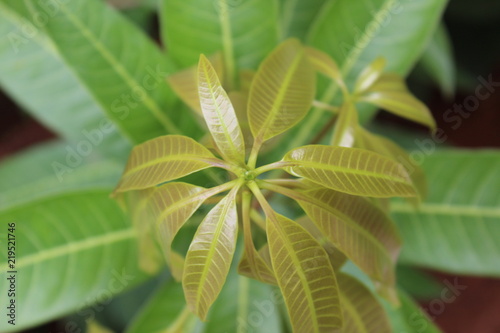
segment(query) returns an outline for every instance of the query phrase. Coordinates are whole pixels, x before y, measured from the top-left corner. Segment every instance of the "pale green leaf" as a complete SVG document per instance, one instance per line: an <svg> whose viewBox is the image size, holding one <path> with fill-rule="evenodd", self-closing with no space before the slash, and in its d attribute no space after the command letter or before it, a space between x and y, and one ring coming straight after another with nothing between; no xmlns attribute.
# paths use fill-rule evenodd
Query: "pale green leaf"
<svg viewBox="0 0 500 333"><path fill-rule="evenodd" d="M267 244L258 251L254 248L250 248L244 252L241 260L238 267L238 273L242 275L256 280L268 284L277 285L276 279L272 270L272 265L270 260L266 260L270 258L269 253L269 249Z"/></svg>
<svg viewBox="0 0 500 333"><path fill-rule="evenodd" d="M500 181L498 174L500 167L500 154L496 151L468 151L449 151L435 152L425 158L423 168L428 178L429 194L426 200L416 209L404 202L394 202L391 206L394 218L398 223L405 243L400 260L406 263L443 270L459 274L466 274L500 276L500 209L500 199L498 192Z"/></svg>
<svg viewBox="0 0 500 333"><path fill-rule="evenodd" d="M228 274L232 258L234 254L236 243L238 227L238 219L235 200L238 188L235 188L210 211L200 225L195 235L187 253L182 282L188 306L195 314L203 320L206 318L208 311L220 292Z"/></svg>
<svg viewBox="0 0 500 333"><path fill-rule="evenodd" d="M390 324L385 311L371 292L361 283L356 279L344 273L338 273L337 278L339 287L342 310L344 318L344 325L340 331L343 333L374 333L391 332Z"/></svg>
<svg viewBox="0 0 500 333"><path fill-rule="evenodd" d="M242 132L232 104L226 92L222 87L215 70L207 58L201 54L198 69L198 89L201 107L204 118L215 142L221 154L225 160L243 165L245 164L245 144Z"/></svg>
<svg viewBox="0 0 500 333"><path fill-rule="evenodd" d="M167 77L167 80L174 91L182 100L185 103L193 110L202 115L198 90L198 80L197 65L193 65L193 66L175 73ZM208 58L213 66L216 73L219 78L224 78L224 66L221 54L218 53Z"/></svg>
<svg viewBox="0 0 500 333"><path fill-rule="evenodd" d="M185 176L194 172L211 167L217 160L210 151L200 144L188 137L176 135L167 135L150 140L137 146L133 149L119 184L115 190L115 193L139 189L143 189Z"/></svg>
<svg viewBox="0 0 500 333"><path fill-rule="evenodd" d="M317 49L310 47L306 47L306 52L309 60L313 67L317 72L321 73L334 80L339 84L343 85L342 75L340 71L336 62L327 54Z"/></svg>
<svg viewBox="0 0 500 333"><path fill-rule="evenodd" d="M248 107L248 116L251 130L257 142L262 142L284 132L298 123L307 114L314 97L315 85L314 72L306 57L304 49L296 39L290 39L283 43L268 56L260 66L251 86Z"/></svg>
<svg viewBox="0 0 500 333"><path fill-rule="evenodd" d="M422 68L426 70L429 75L437 82L444 93L449 96L453 95L455 89L456 71L451 40L444 24L441 24L435 32L420 61Z"/></svg>
<svg viewBox="0 0 500 333"><path fill-rule="evenodd" d="M174 66L155 44L130 22L100 0L74 0L59 2L50 7L53 14L47 16L46 23L39 27L47 37L50 47L54 48L79 81L105 111L107 115L132 142L137 143L165 134L180 134L181 130L176 124L179 118L178 114L173 117L175 97L165 81L165 77L174 70ZM19 15L30 21L34 26L39 26L38 13L47 13L45 3L29 1L3 0L4 4Z"/></svg>
<svg viewBox="0 0 500 333"><path fill-rule="evenodd" d="M267 233L272 263L280 288L283 294L293 328L297 332L331 332L342 326L342 319L336 278L327 254L320 244L300 225L279 214L268 214Z"/></svg>
<svg viewBox="0 0 500 333"><path fill-rule="evenodd" d="M43 198L2 211L0 217L3 229L0 233L0 241L5 245L7 241L7 222L16 222L15 238L17 246L15 268L17 272L16 283L16 329L21 330L46 322L78 310L83 306L81 300L85 299L88 305L98 301L105 290L108 295L117 294L143 281L145 277L137 267L136 233L118 206L109 198L110 186L106 189L91 189ZM8 275L7 252L3 250L0 254L0 278L5 282ZM0 287L0 299L2 304L8 304L8 283L2 283ZM12 327L5 319L0 324L0 332L12 331Z"/></svg>
<svg viewBox="0 0 500 333"><path fill-rule="evenodd" d="M373 83L377 81L381 75L386 65L386 61L383 57L378 57L368 66L362 71L356 81L354 89L354 93L362 93L373 85Z"/></svg>
<svg viewBox="0 0 500 333"><path fill-rule="evenodd" d="M89 320L87 323L87 328L86 333L113 333L113 331L106 327L100 324L95 320Z"/></svg>
<svg viewBox="0 0 500 333"><path fill-rule="evenodd" d="M0 34L6 38L0 38L0 85L4 93L8 94L22 109L32 115L42 124L60 137L68 141L68 148L75 150L80 146L91 145L90 157L97 158L98 153L103 153L107 156L117 157L124 161L131 147L130 142L118 129L104 112L103 106L99 104L87 90L85 86L65 63L60 54L54 47L43 31L37 29L31 24L29 19L21 15L27 11L18 12L24 6L21 1L2 2L0 4ZM25 32L30 31L29 38ZM56 98L58 103L53 103ZM36 34L30 33L36 30Z"/></svg>
<svg viewBox="0 0 500 333"><path fill-rule="evenodd" d="M255 69L262 60L273 48L278 42L278 29L277 24L278 8L276 0L249 0L241 1L222 0L210 1L188 0L162 0L160 13L162 36L163 41L173 59L183 68L196 64L200 54L211 54L222 51L229 85L235 80L238 70L245 68Z"/></svg>
<svg viewBox="0 0 500 333"><path fill-rule="evenodd" d="M306 178L323 186L342 192L350 194L374 197L388 197L397 196L410 197L416 195L410 179L403 166L381 155L355 148L334 147L319 145L311 145L297 148L287 153L283 160L291 165L287 170L294 175Z"/></svg>
<svg viewBox="0 0 500 333"><path fill-rule="evenodd" d="M332 137L331 144L333 146L338 146L350 148L354 145L356 137L358 125L358 116L356 108L354 104L350 102L345 102L340 109L338 113L338 117L335 124L334 133Z"/></svg>

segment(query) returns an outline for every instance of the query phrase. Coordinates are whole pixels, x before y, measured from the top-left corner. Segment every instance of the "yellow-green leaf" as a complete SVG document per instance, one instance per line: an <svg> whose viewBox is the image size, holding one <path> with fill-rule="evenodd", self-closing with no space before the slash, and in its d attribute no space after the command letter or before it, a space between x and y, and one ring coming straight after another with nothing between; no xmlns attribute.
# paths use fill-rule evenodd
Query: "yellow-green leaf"
<svg viewBox="0 0 500 333"><path fill-rule="evenodd" d="M378 208L364 198L349 195L327 189L320 189L303 192L295 198L306 213L321 231L333 244L372 278L389 287L393 287L395 282L394 265L400 250L401 242L395 226L391 220Z"/></svg>
<svg viewBox="0 0 500 333"><path fill-rule="evenodd" d="M176 135L168 135L156 138L136 146L132 151L121 179L114 193L147 188L157 185L161 183L179 178L200 170L213 166L219 162L210 151L194 140L188 137Z"/></svg>
<svg viewBox="0 0 500 333"><path fill-rule="evenodd" d="M344 84L342 79L342 75L340 71L336 62L327 54L317 49L310 47L306 47L306 52L309 60L313 67L317 72L321 73L334 80L338 83Z"/></svg>
<svg viewBox="0 0 500 333"><path fill-rule="evenodd" d="M407 152L392 141L381 136L373 134L359 126L357 130L358 134L355 146L359 148L370 150L393 159L394 160L402 164L407 171L418 193L420 198L424 198L427 193L427 184L426 177L423 171L419 166L412 162Z"/></svg>
<svg viewBox="0 0 500 333"><path fill-rule="evenodd" d="M217 298L227 277L235 249L237 236L238 225L235 199L238 188L235 188L211 210L200 224L187 253L183 277L183 287L187 303L190 309L199 317L204 321L212 304Z"/></svg>
<svg viewBox="0 0 500 333"><path fill-rule="evenodd" d="M170 85L179 98L193 110L202 116L202 113L198 91L198 77L197 66L193 66L168 76L167 80ZM217 53L209 58L209 59L219 78L224 78L224 67L221 53Z"/></svg>
<svg viewBox="0 0 500 333"><path fill-rule="evenodd" d="M284 132L296 124L305 117L313 100L315 92L315 79L314 72L305 54L304 49L298 40L291 39L284 42L269 55L262 63L251 85L248 108L248 116L251 130L257 142L262 142Z"/></svg>
<svg viewBox="0 0 500 333"><path fill-rule="evenodd" d="M342 318L337 285L335 275L327 254L321 245L303 227L287 218L278 214L268 214L267 233L272 263L279 286L283 294L294 332L308 333L332 332L342 326Z"/></svg>
<svg viewBox="0 0 500 333"><path fill-rule="evenodd" d="M344 273L339 273L337 277L340 293L341 306L344 319L344 325L339 333L374 333L391 332L391 327L386 312L374 296L364 285L354 278Z"/></svg>
<svg viewBox="0 0 500 333"><path fill-rule="evenodd" d="M297 148L287 153L283 160L290 163L287 171L294 175L306 178L323 186L339 191L351 194L375 197L388 197L397 196L410 197L416 194L410 178L403 166L384 156L364 150L355 148L335 147L319 145L310 145Z"/></svg>
<svg viewBox="0 0 500 333"><path fill-rule="evenodd" d="M355 84L355 88L354 89L355 93L362 93L373 85L379 78L381 76L386 64L386 62L384 58L379 57L373 61L370 65L363 70L359 76Z"/></svg>
<svg viewBox="0 0 500 333"><path fill-rule="evenodd" d="M252 147L253 143L253 136L250 129L248 119L247 112L248 96L248 92L234 91L230 91L228 95L234 108L243 136L246 149L248 149L248 147Z"/></svg>
<svg viewBox="0 0 500 333"><path fill-rule="evenodd" d="M380 76L366 92L359 97L360 101L368 102L404 118L417 122L432 129L437 128L431 113L427 106L414 97L408 89L403 79L394 74L387 73Z"/></svg>
<svg viewBox="0 0 500 333"><path fill-rule="evenodd" d="M358 123L358 118L357 111L354 104L350 102L345 102L340 109L338 114L338 118L335 125L334 132L331 142L331 146L352 147L355 142L355 137L357 133Z"/></svg>
<svg viewBox="0 0 500 333"><path fill-rule="evenodd" d="M254 248L246 249L238 266L238 273L245 276L268 284L277 285L277 282L271 267L272 267L271 262L266 260L266 250L269 257L269 250L267 246L265 246L258 251Z"/></svg>
<svg viewBox="0 0 500 333"><path fill-rule="evenodd" d="M245 161L245 146L242 132L239 125L233 106L227 94L222 87L216 72L207 58L201 54L198 69L198 89L201 107L204 118L215 142L221 154L226 161L230 161L244 165Z"/></svg>

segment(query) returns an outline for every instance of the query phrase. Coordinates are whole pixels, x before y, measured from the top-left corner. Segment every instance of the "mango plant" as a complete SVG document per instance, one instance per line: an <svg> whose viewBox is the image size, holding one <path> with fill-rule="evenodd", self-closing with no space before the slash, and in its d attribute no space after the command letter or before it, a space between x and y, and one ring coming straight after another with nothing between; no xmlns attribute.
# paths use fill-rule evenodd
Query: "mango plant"
<svg viewBox="0 0 500 333"><path fill-rule="evenodd" d="M63 331L195 332L439 332L397 281L397 265L438 268L450 272L499 276L496 237L500 234L497 205L492 198L499 185L494 173L500 162L498 152L473 153L477 164L468 163L471 151L435 151L420 167L413 156L393 140L395 129L376 130L371 121L378 108L439 132L428 108L411 93L403 79L423 55L423 65L449 57L449 51L439 43L446 33L438 23L447 1L376 0L369 3L344 0L318 0L303 2L288 0L171 0L143 1L122 12L98 0L1 1L0 87L27 112L59 136L54 142L44 143L0 162L0 240L4 242L16 235L15 272L8 265L9 252L0 251L1 281L16 273L15 296L10 296L9 284L0 285L1 304L15 303L14 324L0 320L0 331L17 332L58 319ZM159 45L145 34L153 26L145 13L159 15ZM445 89L450 90L447 66L441 73L430 65ZM398 143L414 139L413 133L406 133ZM459 164L442 175L442 167ZM463 174L476 181L464 181Z"/></svg>

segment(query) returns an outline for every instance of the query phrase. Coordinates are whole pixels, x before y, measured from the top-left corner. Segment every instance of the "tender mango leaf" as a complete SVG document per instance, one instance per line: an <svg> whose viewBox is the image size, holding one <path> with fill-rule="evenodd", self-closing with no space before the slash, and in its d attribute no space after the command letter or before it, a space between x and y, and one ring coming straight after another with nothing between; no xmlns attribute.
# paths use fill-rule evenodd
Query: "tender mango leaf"
<svg viewBox="0 0 500 333"><path fill-rule="evenodd" d="M356 81L354 89L355 93L362 93L373 85L381 76L386 65L386 61L383 57L378 57L368 66L362 71Z"/></svg>
<svg viewBox="0 0 500 333"><path fill-rule="evenodd" d="M394 287L395 281L394 265L400 250L401 244L400 237L393 222L379 209L364 198L356 197L326 189L307 191L295 198L306 213L319 229L333 244L372 278L389 287Z"/></svg>
<svg viewBox="0 0 500 333"><path fill-rule="evenodd" d="M311 30L308 39L308 44L329 54L337 63L349 87L353 86L356 79L363 69L377 57L382 57L386 59L388 64L388 71L395 72L403 76L407 74L418 59L435 30L447 1L443 0L424 0L416 2L412 0L376 0L368 2L346 0L328 1ZM281 153L289 150L311 140L321 129L332 115L312 111L297 130L292 131L284 138ZM330 104L338 99L340 94L336 83L332 83L324 89L320 90L319 101ZM360 114L360 123L366 123L375 113L375 109L370 106L364 108ZM404 41L404 47L399 43L394 43L394 40Z"/></svg>
<svg viewBox="0 0 500 333"><path fill-rule="evenodd" d="M93 97L71 69L66 65L57 49L53 47L50 41L42 31L37 29L15 9L22 5L20 1L12 2L1 1L0 6L0 35L6 36L0 40L0 87L21 107L52 131L69 142L75 143L68 146L72 149L77 149L76 143L84 141L89 142L92 148L91 157L96 158L98 152L114 157L124 161L131 146L129 140L123 135L105 114L103 108ZM58 103L53 103L56 97ZM31 33L27 37L26 32Z"/></svg>
<svg viewBox="0 0 500 333"><path fill-rule="evenodd" d="M306 57L304 49L298 41L293 38L284 42L269 55L260 66L251 86L248 105L248 116L251 130L257 142L262 142L284 132L298 123L307 113L314 98L315 84L314 72Z"/></svg>
<svg viewBox="0 0 500 333"><path fill-rule="evenodd" d="M272 266L271 261L266 260L268 256L269 259L269 250L267 246L265 246L258 251L254 248L249 248L249 250L245 250L241 260L238 267L238 273L242 275L261 282L274 285L278 285L276 279L272 270ZM262 252L267 251L267 257L265 253Z"/></svg>
<svg viewBox="0 0 500 333"><path fill-rule="evenodd" d="M275 46L278 42L278 28L276 24L278 16L278 7L275 0L254 0L238 1L222 0L210 1L188 0L162 0L160 15L162 29L162 39L174 61L184 68L196 64L200 54L212 54L222 50L229 86L235 80L238 69L247 68L255 69L262 60Z"/></svg>
<svg viewBox="0 0 500 333"><path fill-rule="evenodd" d="M198 70L196 65L195 65L175 73L167 77L167 80L174 91L189 107L200 115L202 115L198 90ZM224 66L221 53L217 53L209 58L212 65L219 78L224 78Z"/></svg>
<svg viewBox="0 0 500 333"><path fill-rule="evenodd" d="M385 311L373 294L360 282L356 279L344 273L338 273L337 278L339 287L341 304L344 320L344 325L340 331L343 333L372 333L391 332L390 324Z"/></svg>
<svg viewBox="0 0 500 333"><path fill-rule="evenodd" d="M168 280L154 292L148 301L139 311L127 328L125 333L142 333L146 332L157 333L185 333L194 332L195 327L203 327L203 324L188 309L184 299L184 295L182 285L172 280Z"/></svg>
<svg viewBox="0 0 500 333"><path fill-rule="evenodd" d="M287 153L283 159L292 165L285 170L294 175L306 178L324 186L344 193L374 197L387 197L397 196L410 197L416 195L410 179L403 166L381 155L355 148L334 147L319 145L310 145L297 148Z"/></svg>
<svg viewBox="0 0 500 333"><path fill-rule="evenodd" d="M313 67L317 72L321 73L334 80L342 86L344 85L341 73L336 62L327 54L317 49L309 47L306 47L306 52L309 60Z"/></svg>
<svg viewBox="0 0 500 333"><path fill-rule="evenodd" d="M473 151L440 151L425 157L423 168L428 178L429 195L417 210L405 202L395 202L391 205L393 216L401 231L405 243L400 260L405 263L438 269L460 274L484 275L496 277L500 276L500 246L498 242L500 235L500 199L498 195L500 184L498 173L500 166L500 154L496 151L471 152Z"/></svg>
<svg viewBox="0 0 500 333"><path fill-rule="evenodd" d="M211 167L217 160L210 151L200 144L188 137L176 135L169 135L156 138L134 147L130 156L124 172L120 181L115 190L116 193L139 189L144 189L165 182L185 176L197 171Z"/></svg>
<svg viewBox="0 0 500 333"><path fill-rule="evenodd" d="M238 187L235 188L210 211L200 225L195 235L187 253L182 282L187 303L192 312L205 321L209 309L219 294L226 279L234 253L236 245L238 226L238 219L235 200Z"/></svg>
<svg viewBox="0 0 500 333"><path fill-rule="evenodd" d="M428 190L426 177L421 167L412 162L407 152L392 141L384 137L373 134L361 127L358 127L357 131L358 135L357 136L356 147L373 151L377 153L393 159L394 160L402 164L408 173L411 179L413 184L419 195L419 198L425 198Z"/></svg>
<svg viewBox="0 0 500 333"><path fill-rule="evenodd" d="M151 138L166 134L178 134L182 131L176 125L179 115L173 120L173 108L175 96L166 83L164 78L175 69L166 56L160 52L156 45L131 23L101 1L95 0L77 0L66 2L60 2L51 7L52 13L42 28L52 48L55 48L65 63L94 98L103 108L108 116L133 143L139 143ZM22 2L14 0L3 0L3 4L36 26L38 21L32 22L39 17L36 13L46 13L46 3L32 2Z"/></svg>
<svg viewBox="0 0 500 333"><path fill-rule="evenodd" d="M283 295L294 331L299 332L330 332L342 326L342 319L336 278L327 254L321 245L300 225L279 214L267 214L267 233L272 263L278 283Z"/></svg>
<svg viewBox="0 0 500 333"><path fill-rule="evenodd" d="M227 94L222 87L215 70L207 58L203 55L201 55L198 68L198 90L200 98L200 103L203 115L205 120L219 151L225 160L237 163L243 166L245 165L245 144L242 132L232 104Z"/></svg>
<svg viewBox="0 0 500 333"><path fill-rule="evenodd" d="M228 95L234 108L236 116L242 132L245 144L246 150L253 146L253 136L251 132L247 114L248 94L244 92L238 91L233 91L228 93Z"/></svg>
<svg viewBox="0 0 500 333"><path fill-rule="evenodd" d="M104 190L96 188L59 195L50 196L4 210L0 214L3 229L0 235L0 240L5 245L7 241L7 222L16 223L15 234L17 248L15 265L17 290L16 297L16 330L24 329L82 309L102 299L104 291L107 295L117 294L141 282L144 278L137 265L136 233L116 203L109 198L110 188ZM7 252L3 251L0 255L0 276L5 282L12 268L7 266ZM9 286L6 282L0 285L2 304L9 304L7 297ZM0 322L0 331L7 332L13 327L4 320Z"/></svg>
<svg viewBox="0 0 500 333"><path fill-rule="evenodd" d="M281 24L281 30L284 38L294 37L305 40L310 27L320 14L322 9L329 0L311 0L306 2L297 0L280 0L281 8L280 12L282 13Z"/></svg>
<svg viewBox="0 0 500 333"><path fill-rule="evenodd" d="M435 32L420 60L421 65L427 72L439 85L441 89L446 95L451 96L455 90L456 70L451 41L445 26L442 23Z"/></svg>
<svg viewBox="0 0 500 333"><path fill-rule="evenodd" d="M338 113L338 118L335 125L334 132L331 142L331 146L338 146L350 148L354 145L357 132L358 124L358 116L356 108L354 104L349 102L345 102L340 109Z"/></svg>

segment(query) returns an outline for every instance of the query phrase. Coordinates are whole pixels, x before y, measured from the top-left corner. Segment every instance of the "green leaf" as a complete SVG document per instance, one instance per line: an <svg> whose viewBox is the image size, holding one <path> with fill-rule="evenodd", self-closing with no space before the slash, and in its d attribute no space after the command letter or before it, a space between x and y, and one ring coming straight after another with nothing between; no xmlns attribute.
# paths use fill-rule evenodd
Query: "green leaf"
<svg viewBox="0 0 500 333"><path fill-rule="evenodd" d="M143 189L185 176L194 172L211 167L218 161L210 151L200 144L188 137L176 135L167 135L150 140L134 147L120 182L115 190L115 193L139 189Z"/></svg>
<svg viewBox="0 0 500 333"><path fill-rule="evenodd" d="M330 332L342 326L342 319L339 301L338 289L335 275L326 252L320 244L300 225L279 214L267 214L267 233L272 263L280 288L283 294L294 331L299 332Z"/></svg>
<svg viewBox="0 0 500 333"><path fill-rule="evenodd" d="M381 76L386 65L386 58L378 57L368 66L362 71L356 81L354 89L355 93L362 93L373 85Z"/></svg>
<svg viewBox="0 0 500 333"><path fill-rule="evenodd" d="M43 32L39 30L17 11L16 7L22 6L20 1L12 2L1 1L0 6L0 34L5 37L0 40L0 87L19 105L56 134L74 144L69 145L72 149L76 149L78 144L82 145L86 141L92 148L91 156L96 157L95 152L100 152L106 155L124 159L130 148L130 143L103 112L103 108L93 97L71 69L64 62L58 50L54 48L51 42ZM53 103L56 98L58 103Z"/></svg>
<svg viewBox="0 0 500 333"><path fill-rule="evenodd" d="M169 133L178 135L180 131L170 116L174 114L172 108L176 98L165 82L165 78L174 68L166 56L160 52L153 42L131 23L101 1L95 0L76 0L56 3L45 16L47 20L42 29L45 33L52 48L56 49L64 62L105 111L107 116L111 118L125 135L134 143L139 143L151 138ZM37 13L47 13L46 4L37 2L23 2L12 0L3 0L4 4L17 13L32 22L38 17ZM169 110L170 114L164 111Z"/></svg>
<svg viewBox="0 0 500 333"><path fill-rule="evenodd" d="M309 60L315 70L320 73L323 74L332 79L343 88L345 89L345 87L341 73L336 62L327 54L317 49L310 47L306 47L306 52Z"/></svg>
<svg viewBox="0 0 500 333"><path fill-rule="evenodd" d="M355 148L334 147L319 145L310 145L297 148L287 153L282 160L291 164L286 170L291 174L305 178L324 186L344 193L374 197L388 197L397 196L410 197L415 195L411 181L403 166L381 155Z"/></svg>
<svg viewBox="0 0 500 333"><path fill-rule="evenodd" d="M383 212L364 198L356 197L326 189L305 191L301 196L294 197L320 231L343 253L371 277L389 289L394 287L395 281L394 265L400 250L401 244L400 237L394 224Z"/></svg>
<svg viewBox="0 0 500 333"><path fill-rule="evenodd" d="M236 163L241 165L245 165L245 144L242 132L232 104L227 94L222 87L215 70L207 58L201 54L198 69L198 88L200 99L200 103L203 115L209 129L216 144L225 160Z"/></svg>
<svg viewBox="0 0 500 333"><path fill-rule="evenodd" d="M119 293L142 281L144 276L137 267L136 233L119 208L109 197L110 187L106 190L92 189L60 195L54 195L5 210L0 213L1 228L0 241L5 245L7 241L7 223L16 222L16 230L8 233L15 234L17 246L15 268L17 272L16 281L16 310L17 314L16 329L28 328L78 310L83 306L82 299L89 305L99 301L105 293L111 295ZM4 281L9 277L7 262L7 252L0 252L0 277ZM7 283L2 283L0 287L2 304L8 304L7 296L9 287ZM10 331L13 327L4 320L0 324L0 331Z"/></svg>
<svg viewBox="0 0 500 333"><path fill-rule="evenodd" d="M398 223L405 243L401 257L401 262L462 274L500 276L500 246L498 242L500 235L500 215L498 191L500 184L498 173L500 166L500 154L496 151L473 152L469 151L440 151L426 157L423 166L429 185L429 194L426 200L416 209L404 202L394 202L391 206L394 218Z"/></svg>
<svg viewBox="0 0 500 333"><path fill-rule="evenodd" d="M187 253L182 282L188 306L195 314L203 320L205 320L209 309L219 294L226 279L234 253L236 245L238 226L238 220L235 200L238 187L236 187L210 211L200 225L195 235Z"/></svg>
<svg viewBox="0 0 500 333"><path fill-rule="evenodd" d="M304 49L298 41L293 38L284 42L269 55L260 66L251 86L248 107L248 114L251 130L257 142L262 142L284 132L298 123L307 114L314 97L315 85L314 72L306 57Z"/></svg>
<svg viewBox="0 0 500 333"><path fill-rule="evenodd" d="M298 0L281 0L281 14L282 12L281 27L282 33L284 38L295 37L304 40L306 37L311 25L321 12L321 11L329 0L311 0L306 2Z"/></svg>
<svg viewBox="0 0 500 333"><path fill-rule="evenodd" d="M442 23L435 32L420 61L422 66L427 72L439 85L444 93L449 96L453 94L455 90L456 70L451 41L445 26Z"/></svg>
<svg viewBox="0 0 500 333"><path fill-rule="evenodd" d="M358 116L356 108L354 104L350 102L345 102L340 109L338 113L338 118L335 124L334 133L332 137L331 144L333 146L338 146L350 148L354 145L358 124Z"/></svg>
<svg viewBox="0 0 500 333"><path fill-rule="evenodd" d="M340 294L340 298L344 320L344 325L340 331L343 333L372 333L391 332L390 324L384 309L370 291L360 282L356 279L344 273L339 273L337 276Z"/></svg>
<svg viewBox="0 0 500 333"><path fill-rule="evenodd" d="M247 68L255 69L260 62L274 47L278 43L277 19L278 13L276 0L254 0L238 1L222 0L210 1L188 0L163 0L160 17L162 26L162 39L174 61L184 68L196 64L200 54L212 54L218 51L222 51L227 71L228 83L234 82L238 69Z"/></svg>

